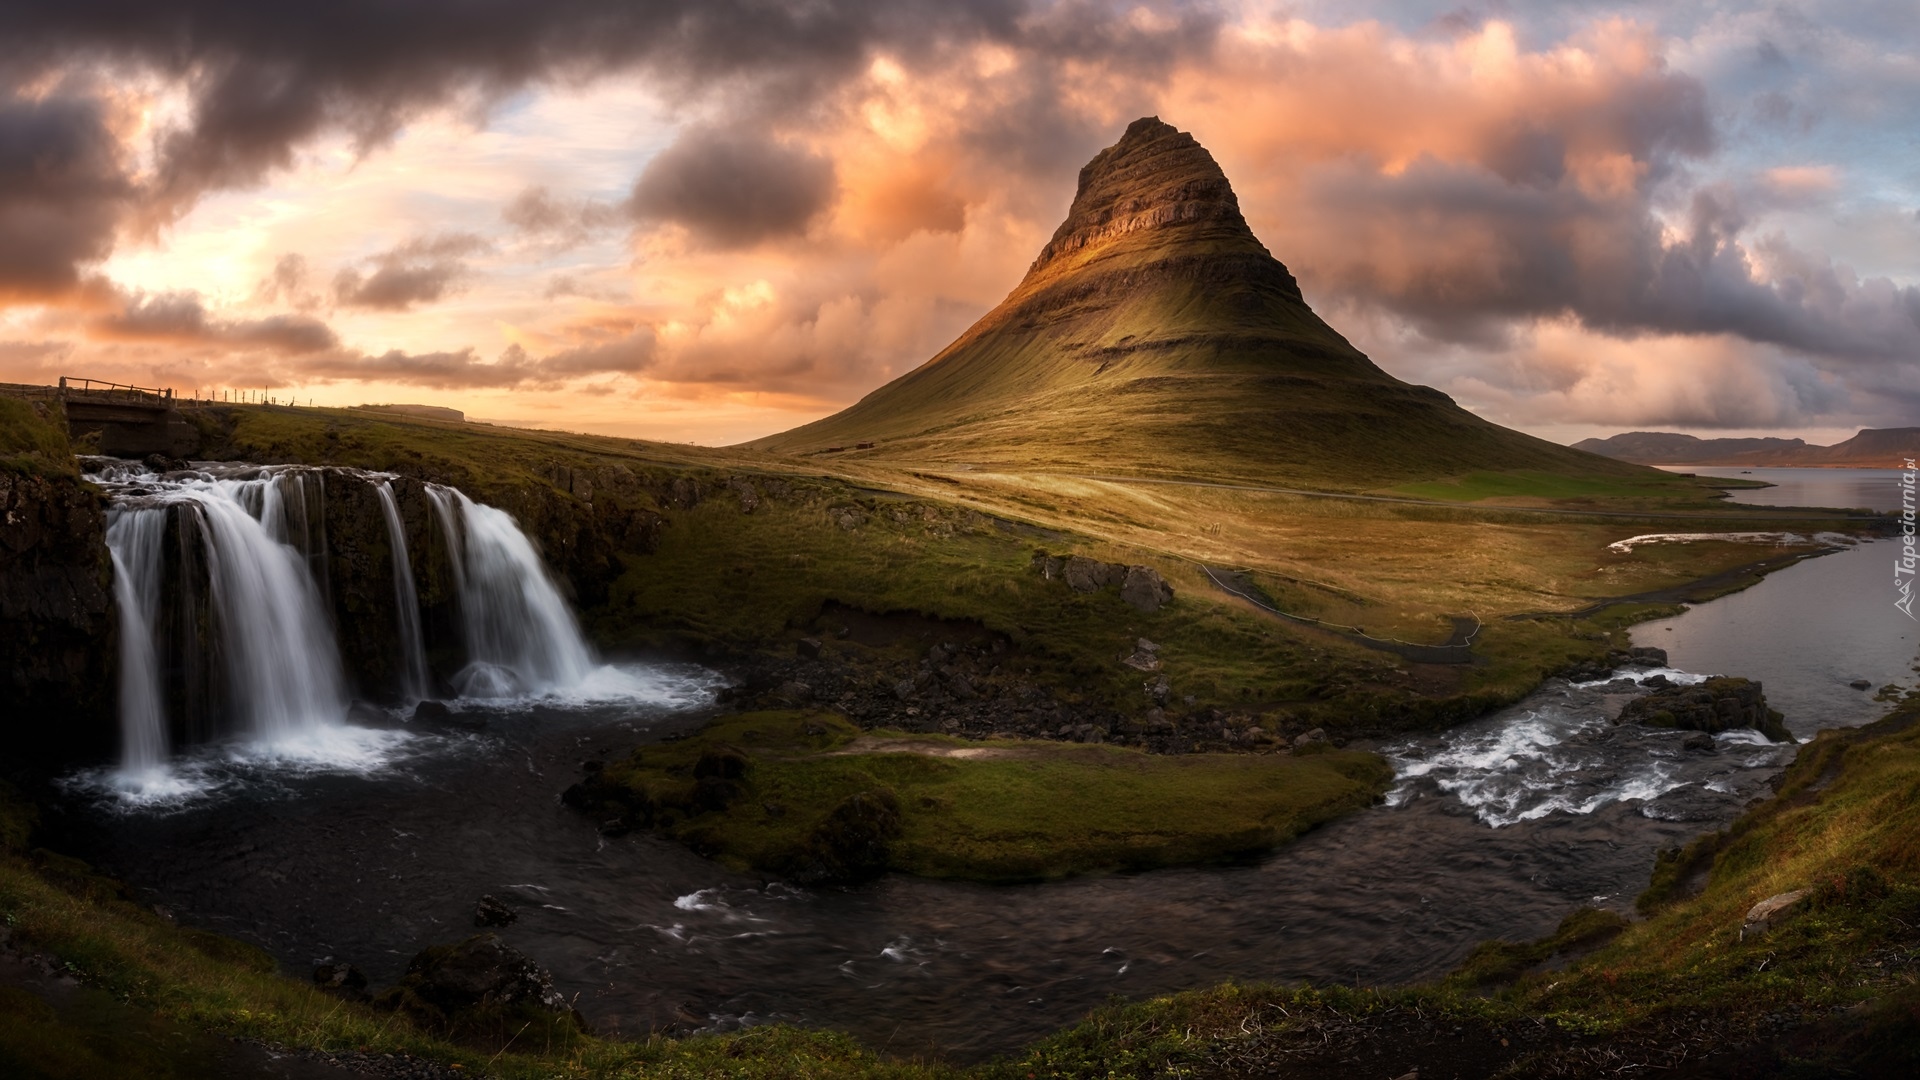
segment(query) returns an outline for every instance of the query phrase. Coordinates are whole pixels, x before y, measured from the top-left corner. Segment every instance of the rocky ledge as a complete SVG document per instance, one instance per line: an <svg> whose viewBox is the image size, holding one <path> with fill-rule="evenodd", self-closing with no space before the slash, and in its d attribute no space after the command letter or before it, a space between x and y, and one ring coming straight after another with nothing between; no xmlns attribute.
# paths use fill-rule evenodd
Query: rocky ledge
<svg viewBox="0 0 1920 1080"><path fill-rule="evenodd" d="M1786 728L1782 714L1768 707L1760 682L1743 678L1718 676L1696 685L1672 686L1656 690L1627 704L1615 722L1693 730L1712 734L1736 728L1753 728L1776 742L1797 742Z"/></svg>

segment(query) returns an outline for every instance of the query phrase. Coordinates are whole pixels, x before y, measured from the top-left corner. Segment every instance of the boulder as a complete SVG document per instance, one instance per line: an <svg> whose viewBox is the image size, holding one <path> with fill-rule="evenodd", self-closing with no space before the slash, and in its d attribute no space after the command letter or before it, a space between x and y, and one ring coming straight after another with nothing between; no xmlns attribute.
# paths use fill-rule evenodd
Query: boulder
<svg viewBox="0 0 1920 1080"><path fill-rule="evenodd" d="M1767 707L1761 683L1743 678L1720 676L1692 686L1675 686L1655 691L1628 703L1614 723L1637 723L1647 726L1688 729L1712 734L1738 727L1754 728L1776 742L1794 742L1781 714Z"/></svg>
<svg viewBox="0 0 1920 1080"><path fill-rule="evenodd" d="M1294 738L1291 744L1296 748L1303 748L1317 744L1327 744L1329 740L1323 728L1315 728Z"/></svg>
<svg viewBox="0 0 1920 1080"><path fill-rule="evenodd" d="M372 1000L365 975L357 968L348 964L325 963L315 967L312 980L321 990L344 999L364 1004Z"/></svg>
<svg viewBox="0 0 1920 1080"><path fill-rule="evenodd" d="M1076 592L1085 593L1096 592L1108 584L1112 576L1112 565L1082 556L1072 556L1066 560L1063 576L1068 586Z"/></svg>
<svg viewBox="0 0 1920 1080"><path fill-rule="evenodd" d="M493 932L477 934L457 944L428 947L414 957L399 983L380 997L378 1005L402 1011L431 1030L489 1035L521 1026L511 1020L539 1018L563 1019L578 1027L580 1021L547 973L525 955L502 942Z"/></svg>
<svg viewBox="0 0 1920 1080"><path fill-rule="evenodd" d="M1857 679L1852 681L1848 684L1851 688L1862 691L1871 689L1872 685L1871 680L1861 679Z"/></svg>
<svg viewBox="0 0 1920 1080"><path fill-rule="evenodd" d="M1711 753L1716 752L1717 747L1712 735L1702 732L1693 732L1683 739L1681 745L1683 750L1694 752Z"/></svg>
<svg viewBox="0 0 1920 1080"><path fill-rule="evenodd" d="M1158 571L1146 566L1137 565L1127 567L1120 591L1121 599L1142 613L1153 613L1173 598L1173 591Z"/></svg>
<svg viewBox="0 0 1920 1080"><path fill-rule="evenodd" d="M810 659L817 659L821 656L823 645L821 640L814 638L802 638L796 645L796 651L799 656Z"/></svg>
<svg viewBox="0 0 1920 1080"><path fill-rule="evenodd" d="M1798 889L1768 897L1757 903L1747 912L1740 931L1740 939L1744 940L1750 936L1765 932L1772 922L1797 904L1809 894L1808 889Z"/></svg>
<svg viewBox="0 0 1920 1080"><path fill-rule="evenodd" d="M477 903L473 916L473 924L477 927L503 927L511 924L517 920L517 912L502 901L489 894L481 897Z"/></svg>

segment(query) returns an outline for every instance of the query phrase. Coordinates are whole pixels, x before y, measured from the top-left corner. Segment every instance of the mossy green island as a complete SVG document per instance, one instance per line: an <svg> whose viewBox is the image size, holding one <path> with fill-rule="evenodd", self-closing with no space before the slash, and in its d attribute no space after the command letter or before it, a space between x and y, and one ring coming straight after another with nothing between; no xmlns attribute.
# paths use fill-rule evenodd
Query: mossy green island
<svg viewBox="0 0 1920 1080"><path fill-rule="evenodd" d="M1215 754L1159 755L1132 748L1014 739L975 740L860 729L832 713L756 712L716 720L690 739L644 749L599 770L568 798L606 818L610 828L652 827L730 865L804 882L857 880L891 870L928 877L1007 882L1220 861L1259 854L1338 814L1372 803L1391 781L1391 770L1372 754L1334 750L1302 755Z"/></svg>

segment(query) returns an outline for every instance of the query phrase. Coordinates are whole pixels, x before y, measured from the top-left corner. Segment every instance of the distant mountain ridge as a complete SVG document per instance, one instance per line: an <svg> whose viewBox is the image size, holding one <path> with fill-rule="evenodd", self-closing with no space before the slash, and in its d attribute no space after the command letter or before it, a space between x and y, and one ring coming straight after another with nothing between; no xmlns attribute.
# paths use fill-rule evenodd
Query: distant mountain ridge
<svg viewBox="0 0 1920 1080"><path fill-rule="evenodd" d="M1679 433L1651 432L1628 432L1605 439L1589 439L1573 444L1574 448L1625 461L1651 465L1686 464L1716 466L1902 468L1908 459L1920 459L1920 427L1862 430L1849 440L1829 446L1814 445L1797 438L1735 438L1703 439Z"/></svg>
<svg viewBox="0 0 1920 1080"><path fill-rule="evenodd" d="M1218 163L1192 136L1147 116L1085 165L1067 217L1010 294L938 355L835 415L746 445L783 454L843 454L849 460L1106 474L1243 480L1341 490L1366 490L1481 471L1526 470L1563 475L1624 477L1639 470L1492 424L1460 407L1440 391L1399 381L1380 369L1310 310L1292 273L1255 238Z"/></svg>

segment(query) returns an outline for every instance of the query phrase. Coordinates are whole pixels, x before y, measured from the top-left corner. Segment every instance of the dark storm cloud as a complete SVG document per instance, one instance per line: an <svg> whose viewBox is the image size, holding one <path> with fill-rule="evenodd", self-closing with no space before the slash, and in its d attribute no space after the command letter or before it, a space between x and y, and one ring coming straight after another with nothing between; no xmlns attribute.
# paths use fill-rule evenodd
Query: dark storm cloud
<svg viewBox="0 0 1920 1080"><path fill-rule="evenodd" d="M1010 39L1026 6L1018 0L826 0L801 5L745 0L547 0L541 3L423 0L406 3L275 3L258 0L102 0L83 4L10 4L0 8L0 62L33 70L76 60L135 62L187 77L192 91L191 120L162 138L155 194L160 210L177 213L205 190L251 184L290 161L294 146L327 130L349 131L364 148L379 145L419 110L472 98L485 101L538 79L583 79L616 69L644 69L677 93L706 96L716 87L772 90L756 96L761 108L803 108L822 90L861 69L876 47L909 57L953 40Z"/></svg>
<svg viewBox="0 0 1920 1080"><path fill-rule="evenodd" d="M702 242L720 248L744 247L772 237L803 233L810 221L830 204L834 190L833 163L802 148L721 129L697 128L685 132L674 144L653 158L636 182L626 208L640 222L671 222L685 227Z"/></svg>
<svg viewBox="0 0 1920 1080"><path fill-rule="evenodd" d="M111 251L117 226L135 191L127 178L118 141L108 126L104 105L91 98L64 93L35 100L0 99L0 297L46 297L70 291L81 284L80 265L104 258Z"/></svg>
<svg viewBox="0 0 1920 1080"><path fill-rule="evenodd" d="M1335 170L1321 177L1312 199L1333 224L1348 223L1347 236L1394 234L1390 259L1359 249L1344 257L1332 250L1317 260L1316 273L1343 293L1380 304L1412 320L1429 336L1446 341L1498 347L1514 321L1571 314L1592 328L1624 338L1643 333L1727 334L1816 356L1844 359L1915 359L1920 353L1920 290L1881 279L1859 280L1845 269L1793 249L1778 239L1753 239L1735 192L1711 188L1694 192L1678 235L1669 234L1644 198L1592 198L1567 185L1508 182L1490 171L1428 162L1392 177Z"/></svg>
<svg viewBox="0 0 1920 1080"><path fill-rule="evenodd" d="M451 233L413 240L365 260L362 268L342 268L333 281L334 298L340 306L387 310L408 310L415 304L437 301L452 292L469 273L465 257L487 249L487 241L473 234Z"/></svg>
<svg viewBox="0 0 1920 1080"><path fill-rule="evenodd" d="M209 316L198 295L187 291L128 297L120 311L93 319L87 326L92 334L101 338L228 349L261 349L288 354L308 354L334 348L339 343L335 334L325 323L306 315L276 315L259 319L225 320Z"/></svg>

